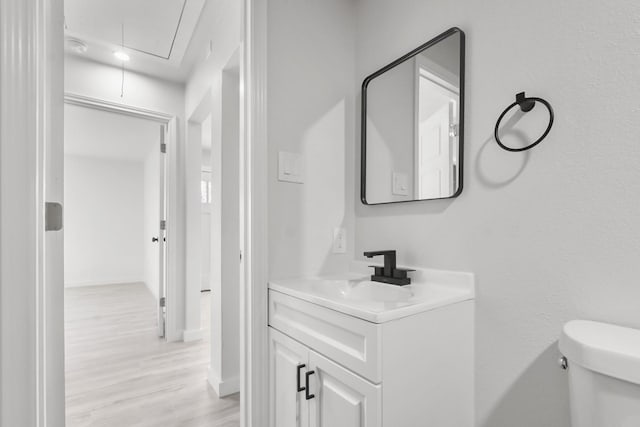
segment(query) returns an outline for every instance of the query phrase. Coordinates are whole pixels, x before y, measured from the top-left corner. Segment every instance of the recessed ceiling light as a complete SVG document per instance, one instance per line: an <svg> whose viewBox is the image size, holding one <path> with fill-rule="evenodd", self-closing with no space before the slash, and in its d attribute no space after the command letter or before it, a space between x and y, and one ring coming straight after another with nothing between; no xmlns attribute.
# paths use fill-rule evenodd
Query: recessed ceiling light
<svg viewBox="0 0 640 427"><path fill-rule="evenodd" d="M126 53L123 51L116 51L115 50L114 55L117 59L121 61L125 61L125 62L130 60L130 56Z"/></svg>

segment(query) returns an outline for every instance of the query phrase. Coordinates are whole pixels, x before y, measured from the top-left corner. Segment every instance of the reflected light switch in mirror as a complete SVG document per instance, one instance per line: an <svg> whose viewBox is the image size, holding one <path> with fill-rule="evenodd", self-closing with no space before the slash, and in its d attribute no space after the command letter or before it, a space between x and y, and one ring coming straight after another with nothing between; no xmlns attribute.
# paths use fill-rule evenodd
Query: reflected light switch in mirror
<svg viewBox="0 0 640 427"><path fill-rule="evenodd" d="M392 178L392 194L394 195L409 196L409 191L408 174L404 173L394 172Z"/></svg>
<svg viewBox="0 0 640 427"><path fill-rule="evenodd" d="M278 180L283 182L302 183L304 182L303 177L303 162L302 155L297 153L283 152L279 152L278 163Z"/></svg>

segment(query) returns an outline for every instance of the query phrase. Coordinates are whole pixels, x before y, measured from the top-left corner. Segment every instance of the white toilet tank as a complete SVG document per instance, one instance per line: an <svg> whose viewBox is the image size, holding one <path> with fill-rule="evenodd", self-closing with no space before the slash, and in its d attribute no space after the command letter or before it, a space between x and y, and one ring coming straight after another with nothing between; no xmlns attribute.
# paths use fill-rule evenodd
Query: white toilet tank
<svg viewBox="0 0 640 427"><path fill-rule="evenodd" d="M640 427L640 330L584 320L574 320L565 324L559 342L560 351L568 361L568 368L572 427Z"/></svg>

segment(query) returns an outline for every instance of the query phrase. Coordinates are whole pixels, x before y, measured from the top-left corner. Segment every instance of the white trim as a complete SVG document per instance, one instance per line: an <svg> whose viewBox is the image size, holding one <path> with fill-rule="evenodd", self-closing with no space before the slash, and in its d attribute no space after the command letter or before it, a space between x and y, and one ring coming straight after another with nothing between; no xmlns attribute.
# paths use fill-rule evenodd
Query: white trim
<svg viewBox="0 0 640 427"><path fill-rule="evenodd" d="M161 112L154 111L142 108L125 105L90 97L67 92L64 99L67 104L75 105L116 113L120 113L129 116L156 121L160 123L169 123L174 116Z"/></svg>
<svg viewBox="0 0 640 427"><path fill-rule="evenodd" d="M96 281L74 282L69 282L64 284L64 288L74 288L83 287L98 286L121 285L128 285L141 284L146 285L143 279L119 279L121 280L103 281Z"/></svg>
<svg viewBox="0 0 640 427"><path fill-rule="evenodd" d="M268 351L267 328L267 290L268 274L267 241L267 183L268 179L267 142L267 2L260 0L244 0L243 5L243 41L241 49L242 57L240 72L244 105L241 111L241 158L244 174L241 178L241 217L244 213L245 222L241 237L243 260L241 295L241 425L245 427L260 427L268 417Z"/></svg>
<svg viewBox="0 0 640 427"><path fill-rule="evenodd" d="M47 238L44 231L45 175L47 171L47 148L61 141L61 129L52 119L52 108L58 101L58 85L63 71L52 70L47 63L59 60L62 52L61 18L62 6L60 1L30 0L1 0L0 5L0 73L0 217L2 236L0 243L0 426L56 426L64 424L64 384L56 381L63 373L58 371L63 353L63 342L61 332L63 306L50 306L62 293L62 281L56 275L52 280L45 270L45 249L47 242L53 239L57 245L62 239ZM60 236L57 231L49 236Z"/></svg>
<svg viewBox="0 0 640 427"><path fill-rule="evenodd" d="M182 341L182 331L178 327L178 320L176 316L176 294L177 278L179 267L180 241L178 223L177 163L178 129L177 117L169 114L133 106L115 103L95 98L65 92L64 99L66 104L74 105L154 121L167 126L168 137L166 141L167 146L166 171L166 184L165 188L167 219L166 234L173 237L168 239L166 245L166 297L165 337L168 342Z"/></svg>
<svg viewBox="0 0 640 427"><path fill-rule="evenodd" d="M203 339L204 337L204 330L202 329L194 329L190 330L184 330L182 339L184 343L198 341Z"/></svg>
<svg viewBox="0 0 640 427"><path fill-rule="evenodd" d="M216 393L220 398L224 397L240 392L240 381L238 377L236 377L223 381L219 378L217 374L209 367L207 381L209 385Z"/></svg>

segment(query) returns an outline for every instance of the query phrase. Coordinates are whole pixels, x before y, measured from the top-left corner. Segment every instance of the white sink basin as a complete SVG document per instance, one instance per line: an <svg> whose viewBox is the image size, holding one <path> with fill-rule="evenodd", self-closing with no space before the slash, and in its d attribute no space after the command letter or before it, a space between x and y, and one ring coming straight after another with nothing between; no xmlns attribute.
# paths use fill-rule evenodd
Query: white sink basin
<svg viewBox="0 0 640 427"><path fill-rule="evenodd" d="M385 303L400 303L407 302L414 296L412 289L408 288L375 282L368 280L357 282L347 282L350 283L355 283L348 290L346 294L346 298L353 301L373 301Z"/></svg>
<svg viewBox="0 0 640 427"><path fill-rule="evenodd" d="M406 302L412 297L413 293L408 289L404 289L401 287L375 282L368 280L357 280L321 279L314 280L312 278L308 283L308 289L319 296L324 296L331 299L349 301L392 303Z"/></svg>
<svg viewBox="0 0 640 427"><path fill-rule="evenodd" d="M473 275L469 273L448 272L420 269L411 285L401 286L370 281L367 276L347 274L342 277L325 277L273 280L268 284L271 290L283 293L376 323L380 323L474 298L473 283Z"/></svg>

